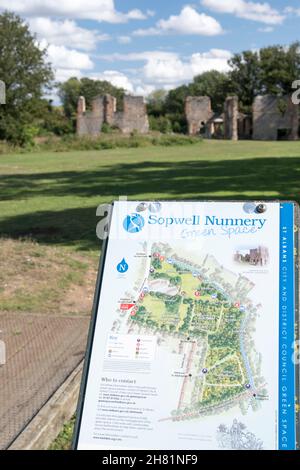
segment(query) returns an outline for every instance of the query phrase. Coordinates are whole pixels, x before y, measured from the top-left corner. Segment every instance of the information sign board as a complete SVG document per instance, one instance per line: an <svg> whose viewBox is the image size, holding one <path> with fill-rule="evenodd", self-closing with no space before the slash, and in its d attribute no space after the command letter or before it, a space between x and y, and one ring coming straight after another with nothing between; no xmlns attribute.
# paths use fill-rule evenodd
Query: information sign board
<svg viewBox="0 0 300 470"><path fill-rule="evenodd" d="M240 449L296 449L298 445L298 290L298 206L292 202L115 202L113 206L108 237L103 249L86 361L78 409L74 448L79 449L144 449L163 450Z"/></svg>

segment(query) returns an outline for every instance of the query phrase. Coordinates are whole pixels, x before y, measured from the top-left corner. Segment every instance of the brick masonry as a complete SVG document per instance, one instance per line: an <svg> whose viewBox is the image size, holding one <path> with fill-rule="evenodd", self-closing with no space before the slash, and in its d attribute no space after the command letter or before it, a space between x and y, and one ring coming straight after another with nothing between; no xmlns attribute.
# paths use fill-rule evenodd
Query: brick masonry
<svg viewBox="0 0 300 470"><path fill-rule="evenodd" d="M190 96L186 98L185 107L185 113L188 124L188 131L189 135L195 135L199 134L201 130L206 124L213 115L211 104L211 99L206 96L198 96L194 97Z"/></svg>
<svg viewBox="0 0 300 470"><path fill-rule="evenodd" d="M224 135L225 139L234 140L234 141L238 140L238 121L239 115L238 96L231 96L226 99L225 103L224 112Z"/></svg>
<svg viewBox="0 0 300 470"><path fill-rule="evenodd" d="M143 97L125 96L123 100L123 111L117 111L117 99L110 95L96 97L92 103L92 111L86 111L86 105L84 96L79 98L77 110L77 135L82 136L87 136L96 137L100 135L102 127L104 123L119 128L123 134L128 134L135 131L142 134L149 133L149 124L146 107Z"/></svg>
<svg viewBox="0 0 300 470"><path fill-rule="evenodd" d="M294 105L290 96L278 97L269 95L257 96L253 104L253 140L276 140L283 138L290 140L299 140L299 106Z"/></svg>

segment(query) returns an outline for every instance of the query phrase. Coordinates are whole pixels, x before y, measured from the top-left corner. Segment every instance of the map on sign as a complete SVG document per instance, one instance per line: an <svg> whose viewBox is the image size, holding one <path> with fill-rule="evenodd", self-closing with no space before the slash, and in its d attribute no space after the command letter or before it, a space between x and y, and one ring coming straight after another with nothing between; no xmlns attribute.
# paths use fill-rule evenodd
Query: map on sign
<svg viewBox="0 0 300 470"><path fill-rule="evenodd" d="M290 289L294 281L294 204L267 203L259 212L255 203L155 203L121 202L114 205L97 308L93 339L90 345L89 370L83 382L75 446L80 449L261 449L296 448L295 365L292 360L295 324L295 307Z"/></svg>
<svg viewBox="0 0 300 470"><path fill-rule="evenodd" d="M258 393L267 398L267 392L264 379L260 374L261 360L256 356L251 343L251 330L254 326L258 311L247 296L254 286L246 277L240 277L227 270L211 255L203 255L203 262L198 264L181 256L167 244L154 243L150 249L150 267L147 275L141 284L141 288L130 313L129 321L133 329L138 332L142 329L162 334L164 339L164 347L174 348L176 342L177 354L183 353L185 359L180 370L171 372L182 376L182 383L176 409L172 410L170 419L188 419L220 410L239 404L246 413L248 407L255 409L259 402L254 399Z"/></svg>

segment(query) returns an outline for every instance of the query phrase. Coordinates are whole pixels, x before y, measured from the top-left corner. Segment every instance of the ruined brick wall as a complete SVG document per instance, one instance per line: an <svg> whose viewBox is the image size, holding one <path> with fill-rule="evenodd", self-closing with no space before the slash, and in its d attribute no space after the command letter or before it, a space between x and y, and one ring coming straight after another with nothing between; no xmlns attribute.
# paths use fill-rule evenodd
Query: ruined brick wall
<svg viewBox="0 0 300 470"><path fill-rule="evenodd" d="M111 126L115 125L114 119L115 121L115 115L117 106L117 102L116 98L112 96L107 94L104 98L104 122Z"/></svg>
<svg viewBox="0 0 300 470"><path fill-rule="evenodd" d="M96 137L100 135L102 126L104 121L104 101L103 97L98 97L93 101L92 106L92 111L86 111L86 103L84 97L80 97L78 102L77 113L77 136L87 136Z"/></svg>
<svg viewBox="0 0 300 470"><path fill-rule="evenodd" d="M78 102L77 117L77 133L80 137L86 135L95 137L101 135L101 129L104 123L109 125L118 127L122 133L130 133L134 131L145 134L149 132L149 124L146 107L143 97L139 97L125 96L123 104L123 112L116 112L117 105L116 98L110 95L105 95L94 99L92 103L92 112L86 112L84 98L80 97Z"/></svg>
<svg viewBox="0 0 300 470"><path fill-rule="evenodd" d="M194 97L190 96L186 98L185 105L185 115L187 120L188 126L188 131L189 135L195 135L199 134L201 129L207 122L211 118L213 114L211 107L211 100L208 96Z"/></svg>
<svg viewBox="0 0 300 470"><path fill-rule="evenodd" d="M267 95L256 97L253 106L253 140L278 140L287 130L287 139L292 140L297 140L299 137L299 107L293 104L290 96L280 97Z"/></svg>
<svg viewBox="0 0 300 470"><path fill-rule="evenodd" d="M139 133L144 134L149 132L149 124L146 106L143 97L129 96L124 96L123 111L118 117L119 127L123 133L129 133L135 131Z"/></svg>
<svg viewBox="0 0 300 470"><path fill-rule="evenodd" d="M238 103L238 96L231 96L226 99L225 103L224 112L224 135L225 139L234 140L234 141L238 140L238 118L239 114Z"/></svg>

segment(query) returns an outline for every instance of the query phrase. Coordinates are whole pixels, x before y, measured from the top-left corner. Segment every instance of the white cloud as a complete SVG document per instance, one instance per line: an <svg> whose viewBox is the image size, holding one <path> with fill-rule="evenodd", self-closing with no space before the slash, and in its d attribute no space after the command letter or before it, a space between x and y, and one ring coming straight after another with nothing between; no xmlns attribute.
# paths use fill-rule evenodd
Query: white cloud
<svg viewBox="0 0 300 470"><path fill-rule="evenodd" d="M108 40L109 36L105 34L100 34L94 30L90 30L79 27L73 20L55 21L48 18L40 17L36 18L31 18L29 21L30 30L37 34L38 39L42 40L45 39L49 44L68 46L72 45L73 48L84 50L90 50L95 49L98 42Z"/></svg>
<svg viewBox="0 0 300 470"><path fill-rule="evenodd" d="M268 26L267 27L263 27L258 29L259 32L266 33L270 33L274 31L274 27Z"/></svg>
<svg viewBox="0 0 300 470"><path fill-rule="evenodd" d="M95 80L105 80L111 83L115 86L123 88L128 93L133 95L142 96L146 96L156 89L156 87L154 84L150 84L144 83L142 79L134 77L135 78L130 79L125 73L114 70L105 70L104 72L92 74L88 77Z"/></svg>
<svg viewBox="0 0 300 470"><path fill-rule="evenodd" d="M280 24L285 20L285 16L276 9L272 8L269 3L262 3L250 1L240 0L201 0L201 4L206 7L216 12L221 13L227 13L236 15L238 17L242 18L275 25Z"/></svg>
<svg viewBox="0 0 300 470"><path fill-rule="evenodd" d="M154 89L161 88L169 90L181 84L189 82L197 75L210 70L216 70L225 72L229 69L228 62L232 55L228 50L211 49L210 51L203 53L195 53L183 60L177 53L158 51L147 51L139 53L119 54L115 54L111 56L102 56L102 59L109 60L117 60L137 62L144 62L140 69L127 69L126 73L109 69L102 72L84 73L84 76L88 76L92 79L105 80L118 87L124 88L128 94L148 96ZM73 76L82 77L81 70L59 68L57 73L60 78L65 80ZM59 65L62 63L57 61Z"/></svg>
<svg viewBox="0 0 300 470"><path fill-rule="evenodd" d="M17 13L27 17L63 17L104 21L112 23L123 23L129 20L142 20L146 18L147 14L142 13L139 9L134 9L126 13L117 11L114 4L114 0L28 0L0 0L0 9L6 9L15 11Z"/></svg>
<svg viewBox="0 0 300 470"><path fill-rule="evenodd" d="M99 58L104 60L113 62L116 61L129 61L127 62L136 61L147 61L156 59L157 60L172 59L178 56L177 53L161 51L145 51L143 52L137 52L122 54L124 53L116 53L105 55L100 55Z"/></svg>
<svg viewBox="0 0 300 470"><path fill-rule="evenodd" d="M104 55L99 57L105 60L110 61L118 60L119 61L136 62L140 61L145 63L140 71L140 75L146 84L156 84L165 87L171 84L180 84L192 80L194 76L209 70L225 71L229 70L228 61L232 55L229 50L211 49L210 51L202 53L193 53L190 57L183 59L176 53L160 51L147 51L139 53Z"/></svg>
<svg viewBox="0 0 300 470"><path fill-rule="evenodd" d="M125 14L119 13L121 21L123 16L123 22L129 19L134 20L142 20L146 19L148 15L140 11L142 10L137 9L131 10L129 13Z"/></svg>
<svg viewBox="0 0 300 470"><path fill-rule="evenodd" d="M81 71L77 69L71 69L57 68L55 71L55 78L57 82L64 82L73 77L80 78L83 76ZM55 96L55 95L56 94L52 95Z"/></svg>
<svg viewBox="0 0 300 470"><path fill-rule="evenodd" d="M127 92L132 93L134 93L134 88L132 83L127 76L123 73L118 71L112 70L107 70L103 72L91 75L90 78L96 79L99 80L105 80L111 83L115 86L117 87L124 88Z"/></svg>
<svg viewBox="0 0 300 470"><path fill-rule="evenodd" d="M286 7L284 11L285 11L286 14L297 15L295 16L300 16L300 6L299 8L291 7Z"/></svg>
<svg viewBox="0 0 300 470"><path fill-rule="evenodd" d="M123 45L131 43L132 40L130 36L119 36L117 39L120 45L121 44Z"/></svg>
<svg viewBox="0 0 300 470"><path fill-rule="evenodd" d="M48 45L46 41L42 40L39 44L40 47L43 48L47 47L47 60L52 64L55 74L55 79L58 81L64 81L74 76L80 78L83 71L89 71L94 68L94 64L90 58L88 54L73 49L69 49L64 46L59 46L52 44Z"/></svg>
<svg viewBox="0 0 300 470"><path fill-rule="evenodd" d="M106 80L117 86L123 87L130 94L147 96L153 91L158 88L169 90L177 86L190 81L197 75L210 70L226 71L229 70L228 61L232 56L231 52L227 50L211 49L210 51L202 53L195 53L184 59L177 53L161 51L147 51L135 53L129 53L125 54L117 53L110 55L103 55L98 57L109 62L119 61L128 62L141 62L141 68L128 68L121 72L114 70L107 70L101 73L97 73L89 74L90 78Z"/></svg>
<svg viewBox="0 0 300 470"><path fill-rule="evenodd" d="M156 12L153 10L149 9L146 11L147 15L147 16L152 17L156 15Z"/></svg>
<svg viewBox="0 0 300 470"><path fill-rule="evenodd" d="M175 54L169 57L161 58L153 56L151 59L149 59L143 69L145 78L150 81L158 83L170 84L184 82L191 80L195 76L209 70L225 71L229 70L228 61L231 57L231 53L227 50L211 49L210 51L203 53L194 53L187 60L182 60L179 56Z"/></svg>
<svg viewBox="0 0 300 470"><path fill-rule="evenodd" d="M157 22L155 28L140 29L133 32L134 35L139 36L159 35L170 34L198 35L211 36L222 34L223 30L219 22L214 18L203 13L198 13L192 6L185 6L181 11L179 15L172 15L166 20L162 19Z"/></svg>
<svg viewBox="0 0 300 470"><path fill-rule="evenodd" d="M135 95L140 96L147 96L151 93L156 89L155 85L147 84L140 84L135 87Z"/></svg>
<svg viewBox="0 0 300 470"><path fill-rule="evenodd" d="M93 69L94 65L90 58L88 54L72 49L69 49L63 46L57 46L52 44L48 46L47 52L48 60L52 63L54 68L74 69L79 70L89 70ZM45 47L45 44L42 40L41 47Z"/></svg>

